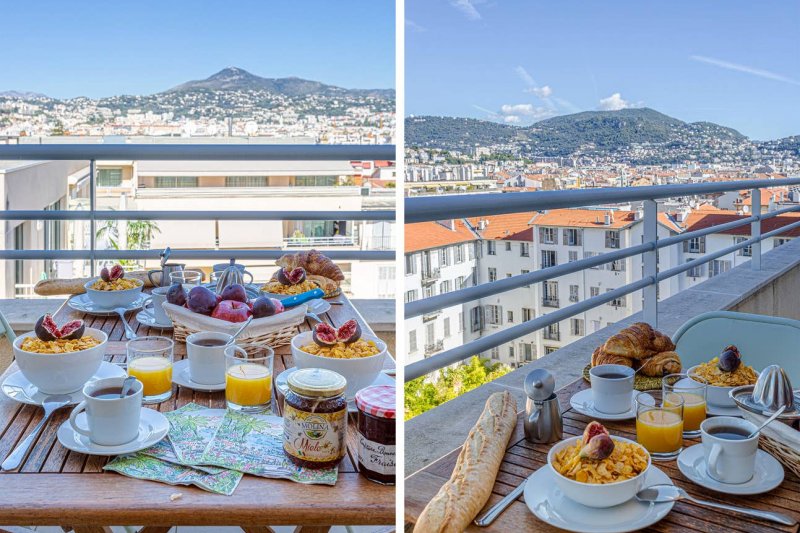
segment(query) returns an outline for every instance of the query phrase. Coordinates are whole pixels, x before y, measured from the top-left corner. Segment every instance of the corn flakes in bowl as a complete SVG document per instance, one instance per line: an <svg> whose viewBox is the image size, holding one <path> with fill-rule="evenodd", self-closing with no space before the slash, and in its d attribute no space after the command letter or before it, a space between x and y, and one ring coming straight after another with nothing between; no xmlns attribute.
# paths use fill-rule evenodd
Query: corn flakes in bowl
<svg viewBox="0 0 800 533"><path fill-rule="evenodd" d="M108 337L103 331L92 328L86 328L81 338L74 340L61 339L53 341L43 341L37 338L36 333L32 331L19 336L13 341L13 350L16 361L24 377L45 394L68 394L81 389L98 370L104 358Z"/></svg>
<svg viewBox="0 0 800 533"><path fill-rule="evenodd" d="M87 282L84 286L86 290L88 298L96 305L104 308L112 309L118 307L125 307L137 300L141 294L143 286L143 281L133 278L122 278L111 281L105 281L99 278Z"/></svg>
<svg viewBox="0 0 800 533"><path fill-rule="evenodd" d="M615 447L609 456L601 460L591 460L580 457L583 437L573 437L560 441L550 449L547 460L557 486L567 497L588 507L601 508L613 507L630 500L643 488L646 475L651 465L650 455L641 445L631 440L616 436L611 436Z"/></svg>
<svg viewBox="0 0 800 533"><path fill-rule="evenodd" d="M285 285L276 280L272 280L263 285L260 290L270 296L288 296L300 294L319 288L318 284L310 280L306 279L300 283L293 285Z"/></svg>

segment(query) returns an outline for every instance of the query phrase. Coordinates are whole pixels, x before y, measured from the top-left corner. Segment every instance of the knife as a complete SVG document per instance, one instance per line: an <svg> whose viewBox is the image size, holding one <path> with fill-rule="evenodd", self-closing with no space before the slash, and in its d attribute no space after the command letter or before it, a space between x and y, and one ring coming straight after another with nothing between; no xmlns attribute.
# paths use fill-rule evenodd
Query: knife
<svg viewBox="0 0 800 533"><path fill-rule="evenodd" d="M281 302L285 308L296 306L307 302L311 300L322 298L325 294L323 290L319 288L282 299Z"/></svg>

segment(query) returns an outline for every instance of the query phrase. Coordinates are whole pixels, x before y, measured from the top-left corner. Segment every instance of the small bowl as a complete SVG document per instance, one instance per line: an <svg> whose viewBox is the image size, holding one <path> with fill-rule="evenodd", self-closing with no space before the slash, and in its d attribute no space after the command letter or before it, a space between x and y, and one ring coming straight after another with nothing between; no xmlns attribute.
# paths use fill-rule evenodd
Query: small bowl
<svg viewBox="0 0 800 533"><path fill-rule="evenodd" d="M387 354L387 348L384 342L372 336L362 336L363 340L373 340L381 350L378 354L369 357L354 359L342 359L330 358L311 354L302 350L301 347L313 342L312 332L308 331L296 335L291 342L291 349L294 362L297 368L322 368L334 371L344 376L347 381L347 387L345 392L347 399L352 399L358 391L370 385L376 380L384 365L385 358Z"/></svg>
<svg viewBox="0 0 800 533"><path fill-rule="evenodd" d="M738 407L736 403L729 394L735 387L725 387L708 384L707 387L707 394L706 399L707 403L719 407L734 408ZM701 365L696 365L687 370L687 374L691 380L691 375L696 372L697 368Z"/></svg>
<svg viewBox="0 0 800 533"><path fill-rule="evenodd" d="M80 390L98 370L104 358L108 338L106 333L100 330L92 328L86 328L83 336L91 336L101 341L99 345L92 348L80 351L60 354L42 354L20 350L21 342L28 337L36 337L35 332L28 332L16 338L13 344L13 350L16 361L23 375L44 394L67 394Z"/></svg>
<svg viewBox="0 0 800 533"><path fill-rule="evenodd" d="M101 291L90 288L99 278L94 278L84 285L88 298L95 304L101 307L111 309L118 307L126 307L135 301L140 296L143 286L142 280L134 280L139 285L132 289L109 291Z"/></svg>
<svg viewBox="0 0 800 533"><path fill-rule="evenodd" d="M566 439L555 444L550 450L547 457L548 467L551 471L555 480L556 484L563 494L572 500L586 506L596 508L606 508L619 505L632 499L644 486L644 482L648 471L651 467L650 456L647 452L648 461L646 469L635 477L627 480L606 484L594 484L579 482L568 478L560 474L553 466L553 461L556 453L567 447L573 446L583 438L579 436ZM637 442L617 436L611 436L614 441L629 443L642 447Z"/></svg>

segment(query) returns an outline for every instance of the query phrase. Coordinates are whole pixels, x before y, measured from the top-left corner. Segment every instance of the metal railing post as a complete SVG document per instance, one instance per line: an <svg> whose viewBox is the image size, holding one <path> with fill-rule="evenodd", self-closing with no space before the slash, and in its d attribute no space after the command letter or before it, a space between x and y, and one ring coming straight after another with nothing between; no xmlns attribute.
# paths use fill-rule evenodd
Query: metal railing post
<svg viewBox="0 0 800 533"><path fill-rule="evenodd" d="M657 232L657 204L655 200L644 200L643 205L643 229L644 243L649 244L653 244L653 248L649 251L643 253L644 278L650 278L655 282L642 289L643 293L643 315L644 321L652 325L653 328L657 328L658 313L657 309L658 301L657 262L657 258L658 250L656 245L658 237Z"/></svg>
<svg viewBox="0 0 800 533"><path fill-rule="evenodd" d="M91 257L90 264L90 273L91 277L95 277L96 266L95 262L96 242L96 162L93 158L90 162L89 176L90 200L90 219L89 223L90 231L90 253Z"/></svg>
<svg viewBox="0 0 800 533"><path fill-rule="evenodd" d="M761 189L751 189L752 211L752 215L759 218L751 223L751 238L755 238L757 240L751 246L751 268L754 270L761 270L761 222L760 218L761 212Z"/></svg>

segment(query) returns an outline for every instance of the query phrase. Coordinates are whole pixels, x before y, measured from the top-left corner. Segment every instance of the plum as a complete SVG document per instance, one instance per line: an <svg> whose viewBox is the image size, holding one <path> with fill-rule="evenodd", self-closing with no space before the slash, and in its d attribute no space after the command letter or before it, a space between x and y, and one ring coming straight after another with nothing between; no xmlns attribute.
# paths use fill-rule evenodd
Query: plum
<svg viewBox="0 0 800 533"><path fill-rule="evenodd" d="M190 310L197 313L207 315L211 315L217 305L217 299L215 293L203 286L194 286L189 292L187 299L187 305Z"/></svg>
<svg viewBox="0 0 800 533"><path fill-rule="evenodd" d="M231 284L223 289L222 293L220 295L223 300L231 300L246 303L248 299L246 291L244 287L240 284Z"/></svg>
<svg viewBox="0 0 800 533"><path fill-rule="evenodd" d="M166 299L168 303L175 305L182 306L186 304L186 294L181 283L173 283L169 288L166 295Z"/></svg>
<svg viewBox="0 0 800 533"><path fill-rule="evenodd" d="M331 326L325 323L317 323L312 330L312 338L314 342L320 346L327 347L335 345L337 341L337 331Z"/></svg>
<svg viewBox="0 0 800 533"><path fill-rule="evenodd" d="M284 312L285 308L281 300L274 298L270 298L277 311L275 312L280 313Z"/></svg>
<svg viewBox="0 0 800 533"><path fill-rule="evenodd" d="M738 368L741 362L741 356L736 346L732 345L725 348L725 349L719 357L718 364L719 369L724 372L733 372Z"/></svg>
<svg viewBox="0 0 800 533"><path fill-rule="evenodd" d="M272 299L264 296L261 296L254 301L252 305L253 318L260 318L272 316L279 312Z"/></svg>
<svg viewBox="0 0 800 533"><path fill-rule="evenodd" d="M110 280L110 273L108 268L106 267L105 267L101 269L100 274L101 279L105 282L109 282Z"/></svg>

